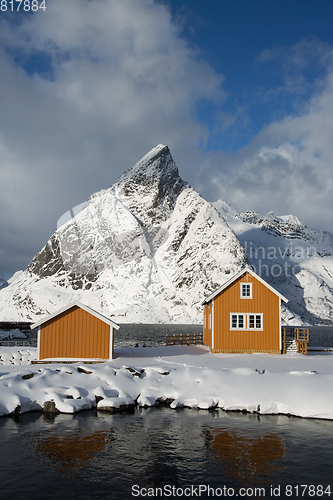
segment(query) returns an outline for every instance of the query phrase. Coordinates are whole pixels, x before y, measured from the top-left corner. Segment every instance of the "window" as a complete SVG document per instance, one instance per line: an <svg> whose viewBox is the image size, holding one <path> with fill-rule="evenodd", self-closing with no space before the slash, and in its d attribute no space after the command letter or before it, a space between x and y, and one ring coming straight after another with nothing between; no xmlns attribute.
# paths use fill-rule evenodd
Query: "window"
<svg viewBox="0 0 333 500"><path fill-rule="evenodd" d="M262 314L248 314L248 329L262 329Z"/></svg>
<svg viewBox="0 0 333 500"><path fill-rule="evenodd" d="M243 314L232 314L231 317L231 329L244 329L245 327L245 315Z"/></svg>
<svg viewBox="0 0 333 500"><path fill-rule="evenodd" d="M242 283L240 284L241 288L241 298L246 299L252 299L252 283Z"/></svg>
<svg viewBox="0 0 333 500"><path fill-rule="evenodd" d="M263 313L230 313L230 330L263 330Z"/></svg>

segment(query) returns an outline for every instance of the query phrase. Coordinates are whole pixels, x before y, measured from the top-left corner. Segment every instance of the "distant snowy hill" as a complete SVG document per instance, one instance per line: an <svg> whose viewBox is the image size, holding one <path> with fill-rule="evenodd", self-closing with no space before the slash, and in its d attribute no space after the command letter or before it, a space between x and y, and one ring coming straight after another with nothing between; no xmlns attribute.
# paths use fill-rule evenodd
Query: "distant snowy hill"
<svg viewBox="0 0 333 500"><path fill-rule="evenodd" d="M219 285L246 265L246 255L235 234L215 208L180 178L177 168L167 147L160 144L123 174L113 186L92 195L81 212L58 229L25 270L5 289L0 292L0 319L5 320L35 320L42 315L52 312L75 299L87 304L120 322L177 323L198 323L202 321L202 300Z"/></svg>
<svg viewBox="0 0 333 500"><path fill-rule="evenodd" d="M332 234L312 229L303 224L294 216L290 215L277 217L272 212L264 216L254 212L246 212L238 214L226 203L221 200L213 204L234 231L247 254L248 260L255 271L264 279L289 299L284 312L284 320L290 324L332 324L333 320L333 238Z"/></svg>

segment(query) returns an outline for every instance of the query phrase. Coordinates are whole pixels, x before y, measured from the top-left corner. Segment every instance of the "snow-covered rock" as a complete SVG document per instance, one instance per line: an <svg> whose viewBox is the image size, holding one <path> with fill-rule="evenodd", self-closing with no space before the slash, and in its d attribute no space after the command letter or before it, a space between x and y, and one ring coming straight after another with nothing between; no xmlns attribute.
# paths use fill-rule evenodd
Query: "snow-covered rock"
<svg viewBox="0 0 333 500"><path fill-rule="evenodd" d="M19 366L13 366L9 361L0 375L0 415L40 410L52 402L52 411L71 413L97 406L97 409L111 412L133 408L135 402L140 407L152 406L160 402L169 402L171 409L185 407L205 409L212 408L252 412L260 414L285 414L308 418L333 419L333 400L331 396L333 380L333 355L328 353L306 356L296 353L291 353L284 356L269 354L212 354L206 346L166 346L157 348L117 349L116 358L108 362L89 365L89 369L83 363ZM0 358L4 356L5 348L0 348Z"/></svg>
<svg viewBox="0 0 333 500"><path fill-rule="evenodd" d="M0 315L2 320L35 320L42 315L50 313L74 300L82 301L118 321L156 323L198 323L202 321L201 300L229 277L246 265L246 255L236 236L215 208L202 197L181 178L167 146L159 145L123 174L114 185L91 196L81 212L61 226L51 237L44 248L37 254L23 273L18 276L12 284L0 293Z"/></svg>

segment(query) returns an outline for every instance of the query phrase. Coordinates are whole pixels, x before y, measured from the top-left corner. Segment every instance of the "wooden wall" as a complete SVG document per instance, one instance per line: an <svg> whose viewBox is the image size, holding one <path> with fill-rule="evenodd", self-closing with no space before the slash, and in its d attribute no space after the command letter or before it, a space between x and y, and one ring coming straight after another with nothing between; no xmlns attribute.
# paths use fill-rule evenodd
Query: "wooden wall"
<svg viewBox="0 0 333 500"><path fill-rule="evenodd" d="M40 359L51 358L94 358L109 359L110 355L110 326L77 306L74 306L56 317L41 325L40 338Z"/></svg>
<svg viewBox="0 0 333 500"><path fill-rule="evenodd" d="M214 314L214 347L210 341L208 329L204 341L208 345L216 352L264 352L281 353L280 346L280 298L258 280L249 273L247 273L236 280L228 287L215 297L213 306ZM230 313L263 313L263 331L250 330L230 330ZM252 283L252 299L240 299L240 282Z"/></svg>

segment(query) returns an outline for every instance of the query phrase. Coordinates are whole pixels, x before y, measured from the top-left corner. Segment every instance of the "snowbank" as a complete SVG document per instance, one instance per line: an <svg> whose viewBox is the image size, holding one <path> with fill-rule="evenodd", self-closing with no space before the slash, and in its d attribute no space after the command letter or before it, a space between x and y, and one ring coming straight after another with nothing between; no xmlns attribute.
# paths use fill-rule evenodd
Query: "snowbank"
<svg viewBox="0 0 333 500"><path fill-rule="evenodd" d="M156 348L136 348L116 349L116 359L104 363L86 364L85 363L13 366L12 362L0 368L0 415L50 408L65 413L70 413L94 407L109 411L131 407L135 404L142 406L152 406L158 402L168 402L172 408L186 407L204 409L218 407L222 409L255 412L262 414L288 414L301 417L333 419L333 400L331 396L333 385L333 353L314 353L307 357L294 353L282 356L265 354L212 354L205 346L169 346ZM0 357L4 359L4 348L0 348Z"/></svg>
<svg viewBox="0 0 333 500"><path fill-rule="evenodd" d="M12 365L25 365L29 364L36 359L37 355L36 348L30 347L31 348L17 347L0 347L0 367L3 365L9 366Z"/></svg>

